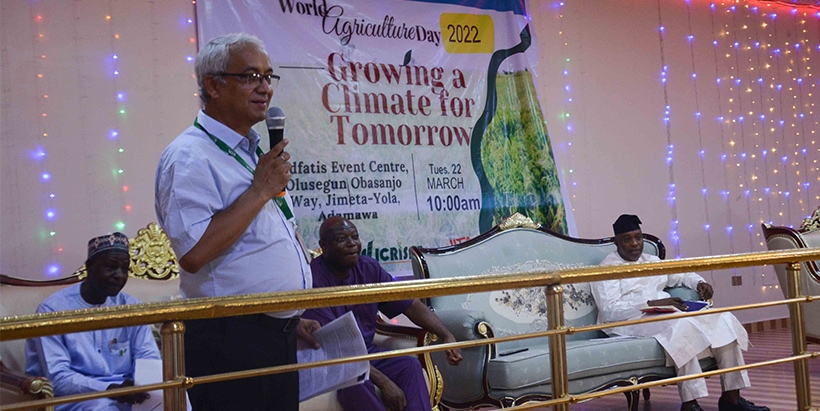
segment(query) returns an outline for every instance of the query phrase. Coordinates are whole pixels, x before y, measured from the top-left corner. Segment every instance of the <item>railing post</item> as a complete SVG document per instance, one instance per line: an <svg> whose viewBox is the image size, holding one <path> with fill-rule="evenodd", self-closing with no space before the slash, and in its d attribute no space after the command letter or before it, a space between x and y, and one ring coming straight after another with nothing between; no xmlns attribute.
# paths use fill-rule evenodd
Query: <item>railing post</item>
<svg viewBox="0 0 820 411"><path fill-rule="evenodd" d="M161 352L163 367L163 380L165 381L177 379L185 375L184 335L185 329L183 322L179 321L170 321L164 323L161 328L162 346ZM185 386L178 388L170 388L164 389L164 411L185 411L187 406Z"/></svg>
<svg viewBox="0 0 820 411"><path fill-rule="evenodd" d="M802 303L789 304L790 319L793 351L793 355L804 354L807 350L803 309ZM811 399L809 383L809 375L808 364L806 359L794 361L795 378L798 410L809 410L811 405ZM797 298L802 297L802 291L800 287L800 278L801 264L796 262L786 264L786 271L788 279L788 298Z"/></svg>
<svg viewBox="0 0 820 411"><path fill-rule="evenodd" d="M550 356L551 362L552 390L553 399L565 397L568 395L568 380L567 367L565 334L549 335ZM561 329L565 328L564 322L563 303L563 287L559 283L546 286L546 294L548 317L548 326L550 330ZM565 411L569 410L569 404L566 403L553 406L555 411Z"/></svg>

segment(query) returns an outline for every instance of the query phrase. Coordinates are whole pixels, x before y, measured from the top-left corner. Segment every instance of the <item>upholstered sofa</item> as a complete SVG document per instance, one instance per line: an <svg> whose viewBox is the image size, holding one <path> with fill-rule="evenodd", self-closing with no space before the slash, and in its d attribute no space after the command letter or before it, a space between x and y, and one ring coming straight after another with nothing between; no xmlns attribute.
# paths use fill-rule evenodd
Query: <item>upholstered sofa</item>
<svg viewBox="0 0 820 411"><path fill-rule="evenodd" d="M544 269L554 269L596 265L609 253L616 250L611 238L588 240L572 238L548 230L517 214L485 233L462 244L440 248L411 247L414 277L436 279ZM486 405L508 407L529 401L550 399L552 393L549 348L547 336L462 349L463 361L458 367L446 367L443 355L434 352L432 359L443 375L444 387L440 408L462 409ZM652 338L608 338L603 332L595 331L567 335L567 362L570 394L578 394L676 376L674 368L666 366L666 358L662 347ZM543 288L532 288L429 298L428 303L460 341L529 333L547 330L547 307ZM596 324L597 310L588 283L564 285L564 309L566 325L570 327ZM664 258L665 248L657 237L644 233L644 252ZM629 410L637 410L639 396L637 391L626 392ZM675 289L671 294L697 300L696 294L687 289ZM701 361L704 369L715 368L714 359L708 358Z"/></svg>
<svg viewBox="0 0 820 411"><path fill-rule="evenodd" d="M812 216L804 220L798 229L785 226L774 226L767 224L761 224L768 250L784 250L804 248L815 248L820 247L820 207L814 211ZM802 294L807 295L820 295L820 261L807 261L801 263L800 282ZM805 313L804 317L806 334L808 342L820 344L820 301L816 301L804 305ZM774 267L780 287L785 297L788 291L785 264L775 264Z"/></svg>
<svg viewBox="0 0 820 411"><path fill-rule="evenodd" d="M179 298L179 269L176 258L164 233L157 224L151 223L131 239L130 250L133 257L128 281L123 291L136 297L144 302L163 302ZM25 357L24 340L0 341L0 404L9 404L22 401L53 397L53 392L50 382L42 377L25 375ZM84 265L70 276L58 280L46 281L33 281L0 274L0 318L9 317L34 313L40 302L61 288L80 281L86 276ZM378 345L393 349L414 347L422 343L418 340L424 338L424 332L410 328L383 325L376 339ZM336 393L332 392L314 397L301 403L300 411L342 411L341 406L336 399ZM440 383L438 393L433 390L431 401L435 404L440 394ZM433 371L433 382L438 379Z"/></svg>

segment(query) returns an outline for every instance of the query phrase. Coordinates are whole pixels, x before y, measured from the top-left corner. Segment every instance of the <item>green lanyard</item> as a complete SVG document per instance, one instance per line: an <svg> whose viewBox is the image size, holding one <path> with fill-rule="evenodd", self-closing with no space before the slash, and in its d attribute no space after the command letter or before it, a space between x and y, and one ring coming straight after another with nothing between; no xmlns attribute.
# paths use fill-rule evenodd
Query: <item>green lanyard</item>
<svg viewBox="0 0 820 411"><path fill-rule="evenodd" d="M195 117L194 126L206 133L209 137L222 151L231 156L253 175L255 174L255 169L252 167L230 147L227 144L217 137L208 132L201 124L200 125ZM283 195L278 195L272 199L283 213L287 220L293 219L293 215ZM256 150L257 156L261 156L263 152L257 145Z"/></svg>

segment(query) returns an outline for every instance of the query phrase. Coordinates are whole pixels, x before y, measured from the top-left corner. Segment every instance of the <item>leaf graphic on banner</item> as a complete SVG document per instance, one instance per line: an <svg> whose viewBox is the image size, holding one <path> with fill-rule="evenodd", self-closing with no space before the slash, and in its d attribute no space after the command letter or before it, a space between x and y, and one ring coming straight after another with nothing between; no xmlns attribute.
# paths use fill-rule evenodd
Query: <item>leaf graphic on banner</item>
<svg viewBox="0 0 820 411"><path fill-rule="evenodd" d="M488 70L487 100L483 113L473 129L471 152L471 161L482 191L481 211L479 217L479 231L484 232L516 212L520 213L552 230L563 234L567 232L566 214L560 190L560 182L542 113L535 95L535 89L531 73L525 69L506 72L501 72L499 68L504 60L516 54L524 52L532 43L528 25L520 33L521 43L509 49L498 50L493 53Z"/></svg>
<svg viewBox="0 0 820 411"><path fill-rule="evenodd" d="M404 61L402 65L402 66L406 66L410 63L412 55L412 49L406 52L404 56Z"/></svg>

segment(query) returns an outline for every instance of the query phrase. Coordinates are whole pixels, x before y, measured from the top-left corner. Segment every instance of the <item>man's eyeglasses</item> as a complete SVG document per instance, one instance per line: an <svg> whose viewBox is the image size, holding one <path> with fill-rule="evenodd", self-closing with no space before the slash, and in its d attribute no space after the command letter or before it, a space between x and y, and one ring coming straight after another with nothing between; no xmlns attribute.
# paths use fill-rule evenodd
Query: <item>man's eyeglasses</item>
<svg viewBox="0 0 820 411"><path fill-rule="evenodd" d="M264 75L256 73L223 73L217 73L218 76L230 76L238 78L239 82L251 87L257 87L263 83L263 81L273 89L277 87L281 76L274 74L264 74Z"/></svg>

